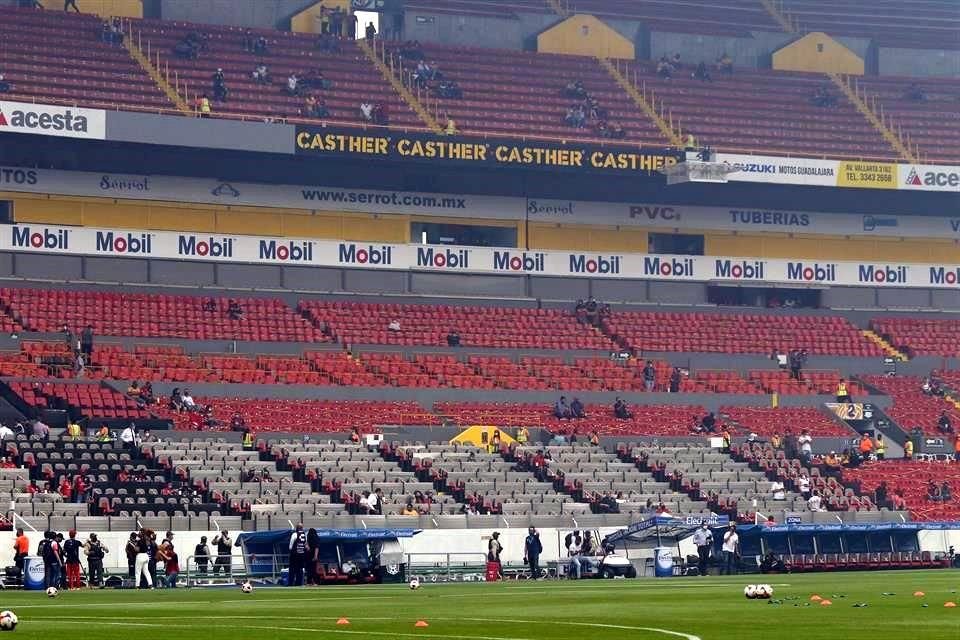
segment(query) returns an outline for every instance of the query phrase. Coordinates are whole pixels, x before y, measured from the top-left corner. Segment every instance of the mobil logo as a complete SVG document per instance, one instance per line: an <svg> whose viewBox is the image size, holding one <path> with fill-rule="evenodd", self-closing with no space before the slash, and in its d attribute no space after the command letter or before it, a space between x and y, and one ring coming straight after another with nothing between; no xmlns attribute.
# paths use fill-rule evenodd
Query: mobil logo
<svg viewBox="0 0 960 640"><path fill-rule="evenodd" d="M931 285L945 285L956 286L960 281L960 267L955 267L931 266L929 269L929 280Z"/></svg>
<svg viewBox="0 0 960 640"><path fill-rule="evenodd" d="M96 251L105 253L151 255L152 250L153 233L121 233L113 231L96 231Z"/></svg>
<svg viewBox="0 0 960 640"><path fill-rule="evenodd" d="M587 256L583 254L570 254L569 259L569 272L574 273L617 275L621 273L622 256L615 255L605 256Z"/></svg>
<svg viewBox="0 0 960 640"><path fill-rule="evenodd" d="M908 267L903 265L896 266L888 265L868 265L860 264L858 267L858 274L859 282L872 283L905 284L908 276Z"/></svg>
<svg viewBox="0 0 960 640"><path fill-rule="evenodd" d="M372 245L360 246L354 243L339 243L339 258L340 264L352 264L378 266L388 266L392 265L392 247L388 245L384 245L376 246Z"/></svg>
<svg viewBox="0 0 960 640"><path fill-rule="evenodd" d="M836 282L836 263L818 263L788 262L787 267L787 279L794 281L823 282Z"/></svg>
<svg viewBox="0 0 960 640"><path fill-rule="evenodd" d="M44 227L38 228L34 227L13 225L11 229L12 233L11 242L13 247L18 247L34 249L42 249L58 251L64 251L69 250L69 242L71 231L67 229L60 229Z"/></svg>
<svg viewBox="0 0 960 640"><path fill-rule="evenodd" d="M649 276L656 276L670 278L692 278L694 275L694 260L691 258L681 258L665 259L658 257L644 257L644 275Z"/></svg>
<svg viewBox="0 0 960 640"><path fill-rule="evenodd" d="M275 240L259 240L259 258L262 260L279 261L302 262L312 262L314 255L314 248L315 242L309 241L291 241L283 242Z"/></svg>
<svg viewBox="0 0 960 640"><path fill-rule="evenodd" d="M234 254L234 239L229 237L199 236L191 234L179 234L178 239L178 255L223 258L232 258Z"/></svg>
<svg viewBox="0 0 960 640"><path fill-rule="evenodd" d="M417 266L441 269L469 269L469 249L449 249L439 250L432 247L418 247L417 252Z"/></svg>
<svg viewBox="0 0 960 640"><path fill-rule="evenodd" d="M765 276L765 262L760 260L754 261L747 261L721 260L719 259L715 261L715 274L716 278L733 279L762 280Z"/></svg>
<svg viewBox="0 0 960 640"><path fill-rule="evenodd" d="M499 271L540 272L545 272L545 254L541 252L528 253L526 252L517 253L508 251L494 251L493 262L493 269Z"/></svg>

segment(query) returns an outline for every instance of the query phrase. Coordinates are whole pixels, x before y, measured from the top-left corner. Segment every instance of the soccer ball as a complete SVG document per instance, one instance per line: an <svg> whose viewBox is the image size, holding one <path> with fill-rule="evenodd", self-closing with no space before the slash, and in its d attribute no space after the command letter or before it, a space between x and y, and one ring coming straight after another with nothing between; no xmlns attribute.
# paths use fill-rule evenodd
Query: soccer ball
<svg viewBox="0 0 960 640"><path fill-rule="evenodd" d="M412 590L416 590L420 588L420 582L419 578L414 578L410 580L409 584L409 588Z"/></svg>
<svg viewBox="0 0 960 640"><path fill-rule="evenodd" d="M253 585L248 581L242 584L240 588L243 593L251 593L253 590Z"/></svg>
<svg viewBox="0 0 960 640"><path fill-rule="evenodd" d="M18 623L18 617L11 611L2 611L0 614L0 631L13 631L16 627Z"/></svg>
<svg viewBox="0 0 960 640"><path fill-rule="evenodd" d="M747 585L744 589L744 594L747 599L754 599L758 597L757 585Z"/></svg>
<svg viewBox="0 0 960 640"><path fill-rule="evenodd" d="M57 588L52 586L46 590L47 597L53 598L57 596L59 592Z"/></svg>
<svg viewBox="0 0 960 640"><path fill-rule="evenodd" d="M771 598L773 594L773 590L772 586L765 584L757 585L757 598L767 599Z"/></svg>

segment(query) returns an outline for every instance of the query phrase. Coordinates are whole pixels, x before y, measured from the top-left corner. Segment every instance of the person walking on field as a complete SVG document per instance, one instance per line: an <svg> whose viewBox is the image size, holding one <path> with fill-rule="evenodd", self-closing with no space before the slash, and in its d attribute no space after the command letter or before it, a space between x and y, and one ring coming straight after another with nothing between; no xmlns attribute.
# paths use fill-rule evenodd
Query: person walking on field
<svg viewBox="0 0 960 640"><path fill-rule="evenodd" d="M528 531L528 535L525 540L525 556L524 561L528 564L531 574L531 579L535 580L539 579L540 574L539 559L543 549L538 532L535 527L530 527Z"/></svg>

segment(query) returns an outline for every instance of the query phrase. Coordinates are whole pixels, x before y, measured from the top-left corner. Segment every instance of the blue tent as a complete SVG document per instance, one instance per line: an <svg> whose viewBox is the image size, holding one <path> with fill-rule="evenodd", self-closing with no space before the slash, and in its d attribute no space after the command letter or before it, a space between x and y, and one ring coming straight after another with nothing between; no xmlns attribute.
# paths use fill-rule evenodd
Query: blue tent
<svg viewBox="0 0 960 640"><path fill-rule="evenodd" d="M413 537L421 530L401 528L403 529L316 529L317 536L321 542L321 557L339 565L347 555L352 560L374 565L378 560L379 550L383 543ZM249 575L264 576L279 576L281 569L287 566L290 539L294 529L284 529L241 533L234 544L241 547Z"/></svg>

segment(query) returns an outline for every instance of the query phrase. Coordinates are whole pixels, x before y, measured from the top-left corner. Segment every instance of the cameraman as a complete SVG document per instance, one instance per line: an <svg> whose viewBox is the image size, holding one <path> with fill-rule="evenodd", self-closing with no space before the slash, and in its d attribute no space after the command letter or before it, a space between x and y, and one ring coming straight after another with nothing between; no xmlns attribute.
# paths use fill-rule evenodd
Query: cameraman
<svg viewBox="0 0 960 640"><path fill-rule="evenodd" d="M99 540L95 533L91 533L88 540L83 547L88 560L88 570L89 586L94 586L103 587L103 562L105 555L110 552Z"/></svg>

